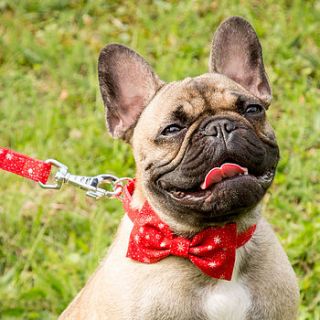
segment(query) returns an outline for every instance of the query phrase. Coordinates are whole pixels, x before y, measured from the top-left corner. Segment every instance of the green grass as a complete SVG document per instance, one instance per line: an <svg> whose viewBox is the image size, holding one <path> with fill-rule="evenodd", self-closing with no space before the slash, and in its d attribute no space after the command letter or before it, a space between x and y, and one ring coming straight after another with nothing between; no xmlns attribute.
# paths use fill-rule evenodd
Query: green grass
<svg viewBox="0 0 320 320"><path fill-rule="evenodd" d="M320 33L320 1L219 1L141 2L138 6L134 2L49 0L29 1L0 0L0 145L43 159L53 157L67 164L74 173L90 175L107 172L122 176L134 176L134 162L129 147L121 142L111 140L105 129L103 108L98 88L97 73L97 60L100 49L107 43L120 42L133 48L146 57L164 80L170 81L206 72L209 47L213 31L222 20L231 15L245 16L255 27L262 43L266 67L273 87L274 99L269 115L277 134L282 156L275 182L266 199L266 216L273 224L299 278L301 293L300 320L320 320L320 102ZM110 244L122 213L120 204L115 200L94 201L85 197L84 192L66 186L62 191L44 191L31 182L0 171L0 319L55 319L94 271Z"/></svg>

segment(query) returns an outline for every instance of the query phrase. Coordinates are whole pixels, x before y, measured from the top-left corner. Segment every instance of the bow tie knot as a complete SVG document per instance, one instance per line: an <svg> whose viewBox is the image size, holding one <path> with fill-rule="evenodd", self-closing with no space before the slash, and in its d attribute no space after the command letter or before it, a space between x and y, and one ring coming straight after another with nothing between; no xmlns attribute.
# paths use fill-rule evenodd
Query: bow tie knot
<svg viewBox="0 0 320 320"><path fill-rule="evenodd" d="M186 258L190 257L189 256L190 240L182 237L174 237L171 242L170 250L170 254L181 257Z"/></svg>

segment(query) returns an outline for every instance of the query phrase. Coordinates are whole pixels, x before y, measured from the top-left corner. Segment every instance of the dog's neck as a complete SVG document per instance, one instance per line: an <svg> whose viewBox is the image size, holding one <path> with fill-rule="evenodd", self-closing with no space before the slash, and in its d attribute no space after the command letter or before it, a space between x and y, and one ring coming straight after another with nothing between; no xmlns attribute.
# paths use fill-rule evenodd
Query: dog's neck
<svg viewBox="0 0 320 320"><path fill-rule="evenodd" d="M198 225L189 222L184 222L178 221L169 213L165 213L158 209L157 205L148 200L144 194L141 186L137 182L132 198L131 207L134 209L141 210L145 202L148 201L150 205L160 219L164 222L169 226L171 231L177 235L187 237L191 237L202 230L210 226L221 226L226 223L214 223ZM230 222L235 222L237 225L237 230L239 233L243 232L253 225L259 221L261 214L261 209L262 205L260 202L256 207L244 213L239 216L233 221L227 221Z"/></svg>

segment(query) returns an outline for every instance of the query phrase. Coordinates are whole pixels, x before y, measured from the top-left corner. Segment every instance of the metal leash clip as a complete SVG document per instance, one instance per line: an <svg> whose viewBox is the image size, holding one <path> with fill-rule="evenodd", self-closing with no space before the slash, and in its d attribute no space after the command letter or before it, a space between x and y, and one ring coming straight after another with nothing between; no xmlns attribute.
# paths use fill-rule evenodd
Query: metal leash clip
<svg viewBox="0 0 320 320"><path fill-rule="evenodd" d="M73 185L87 191L86 195L93 198L98 199L102 197L115 197L120 195L122 191L122 183L126 178L119 178L115 176L108 174L103 174L91 177L87 176L74 175L68 172L68 167L56 160L51 159L44 161L53 165L59 169L55 175L54 179L57 184L44 184L40 182L39 183L40 186L45 189L60 189L64 183ZM111 190L107 190L99 186L102 184L107 184L111 185Z"/></svg>

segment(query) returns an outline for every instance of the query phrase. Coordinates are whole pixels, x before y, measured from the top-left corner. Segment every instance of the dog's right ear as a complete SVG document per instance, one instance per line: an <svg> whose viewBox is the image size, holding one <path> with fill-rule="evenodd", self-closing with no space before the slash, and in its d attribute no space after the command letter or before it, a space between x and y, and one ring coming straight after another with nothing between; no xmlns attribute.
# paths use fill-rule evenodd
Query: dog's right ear
<svg viewBox="0 0 320 320"><path fill-rule="evenodd" d="M122 45L116 44L112 44L106 46L100 53L98 64L98 70L100 89L105 107L108 127L110 132L113 137L120 138L129 141L134 127L140 115L152 98L162 85L163 83L153 71L149 64L139 55L132 50Z"/></svg>

